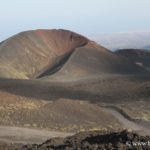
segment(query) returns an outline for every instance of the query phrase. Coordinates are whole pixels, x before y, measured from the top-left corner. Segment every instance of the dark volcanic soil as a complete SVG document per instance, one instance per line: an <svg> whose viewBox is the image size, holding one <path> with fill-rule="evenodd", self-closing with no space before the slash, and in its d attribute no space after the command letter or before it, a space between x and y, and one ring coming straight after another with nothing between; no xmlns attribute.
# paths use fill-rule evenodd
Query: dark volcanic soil
<svg viewBox="0 0 150 150"><path fill-rule="evenodd" d="M149 143L150 141L150 137L144 137L140 136L135 133L130 132L126 131L118 132L107 132L95 131L92 131L88 132L83 132L76 134L76 135L65 138L55 138L48 140L45 142L39 145L33 144L35 145L20 145L14 144L9 145L5 144L6 143L1 144L0 148L4 150L78 150L76 149L81 150L128 150L126 149L135 150L148 150L150 147Z"/></svg>
<svg viewBox="0 0 150 150"><path fill-rule="evenodd" d="M141 67L145 67L145 68L149 69L150 65L150 52L148 50L136 49L120 49L122 50L118 50L114 53L117 54L119 56L123 56L129 58L127 59L134 63L141 66Z"/></svg>
<svg viewBox="0 0 150 150"><path fill-rule="evenodd" d="M0 46L0 126L25 127L43 129L49 129L53 131L75 132L94 130L102 130L94 132L83 132L67 138L52 138L51 136L39 142L41 143L47 139L51 139L40 145L37 144L24 146L21 144L0 143L0 149L5 150L44 150L48 149L55 150L64 150L89 149L93 150L98 149L118 150L127 149L150 149L150 147L142 148L142 146L131 146L133 141L148 142L149 137L142 137L136 134L125 131L116 133L108 133L112 128L113 132L128 129L135 129L135 125L137 130L142 129L138 126L134 124L141 119L148 122L150 117L149 108L144 106L149 105L150 91L150 71L149 67L143 63L149 64L149 58L145 58L145 54L140 57L136 62L112 52L81 35L67 30L34 30L20 33L4 41ZM115 105L116 110L104 109L98 106L106 106L111 104ZM141 101L144 105L140 106L138 110L134 111ZM7 131L8 135L11 133L5 128L0 133ZM23 136L27 140L23 131L19 139ZM142 128L143 131L147 134L147 129ZM120 106L121 111L118 111L118 106ZM4 138L8 138L4 132ZM12 138L18 137L13 134ZM122 113L122 108L126 115ZM139 63L139 59L143 61ZM48 135L47 131L44 135ZM132 102L134 105L130 106ZM38 138L41 136L34 136ZM126 144L129 140L130 142Z"/></svg>

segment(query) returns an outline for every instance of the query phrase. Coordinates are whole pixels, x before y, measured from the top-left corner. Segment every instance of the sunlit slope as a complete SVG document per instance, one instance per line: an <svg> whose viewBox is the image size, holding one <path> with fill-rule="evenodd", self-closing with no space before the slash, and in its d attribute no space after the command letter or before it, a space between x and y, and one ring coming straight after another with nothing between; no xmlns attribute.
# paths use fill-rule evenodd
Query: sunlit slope
<svg viewBox="0 0 150 150"><path fill-rule="evenodd" d="M72 81L81 79L85 79L93 77L103 77L115 75L129 75L146 74L147 72L146 70L136 65L130 61L126 58L118 56L110 51L99 45L93 42L89 41L89 43L83 47L77 48L75 50L72 54L66 61L62 67L54 74L52 75L49 71L49 75L47 70L47 74L43 75L42 79L47 80L69 81Z"/></svg>
<svg viewBox="0 0 150 150"><path fill-rule="evenodd" d="M22 79L29 78L33 78L39 75L42 71L52 67L60 60L63 56L72 51L76 48L82 46L86 44L88 40L82 36L78 34L74 33L70 31L59 29L61 30L39 30L23 32L11 37L3 42L0 46L0 77L13 78L24 78Z"/></svg>

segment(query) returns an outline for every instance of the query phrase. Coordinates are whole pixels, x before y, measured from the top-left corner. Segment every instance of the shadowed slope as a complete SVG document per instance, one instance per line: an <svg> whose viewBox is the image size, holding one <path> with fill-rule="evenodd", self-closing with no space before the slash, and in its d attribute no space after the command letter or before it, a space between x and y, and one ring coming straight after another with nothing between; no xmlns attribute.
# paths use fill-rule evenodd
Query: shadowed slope
<svg viewBox="0 0 150 150"><path fill-rule="evenodd" d="M119 74L127 74L146 73L143 68L134 64L129 60L125 58L116 55L105 48L86 38L80 35L70 31L64 30L37 30L31 31L23 32L8 39L3 42L0 46L0 77L5 78L11 78L28 79L39 78L51 80L67 81L72 80L76 80L87 77L86 78L106 75Z"/></svg>
<svg viewBox="0 0 150 150"><path fill-rule="evenodd" d="M118 56L101 46L91 41L89 41L84 47L80 47L75 49L75 50L69 58L64 61L66 61L63 66L58 66L61 68L57 68L61 70L57 71L53 76L49 71L50 74L44 74L42 79L49 80L68 81L73 81L81 79L86 79L90 77L100 77L116 75L134 75L138 73L138 74L147 73L145 70L138 66L133 63L126 58Z"/></svg>
<svg viewBox="0 0 150 150"><path fill-rule="evenodd" d="M150 52L148 50L134 49L120 49L122 50L118 50L114 53L120 56L122 56L126 57L131 61L136 64L141 66L142 67L149 69L150 69Z"/></svg>
<svg viewBox="0 0 150 150"><path fill-rule="evenodd" d="M78 34L65 30L34 30L36 31L31 31L23 32L12 37L4 41L0 46L0 77L17 78L33 78L37 76L43 72L45 70L54 66L62 57L68 53L72 52L75 48L85 45L88 41L86 38Z"/></svg>

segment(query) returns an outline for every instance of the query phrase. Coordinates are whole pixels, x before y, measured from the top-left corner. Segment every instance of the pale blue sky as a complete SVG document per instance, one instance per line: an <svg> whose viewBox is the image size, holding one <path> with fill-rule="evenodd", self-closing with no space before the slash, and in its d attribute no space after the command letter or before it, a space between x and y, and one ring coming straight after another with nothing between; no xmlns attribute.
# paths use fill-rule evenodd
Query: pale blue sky
<svg viewBox="0 0 150 150"><path fill-rule="evenodd" d="M104 33L124 32L137 31L145 31L150 30L150 0L0 0L0 41L12 35L22 31L27 30L42 28L63 28L75 31L85 35L88 35Z"/></svg>

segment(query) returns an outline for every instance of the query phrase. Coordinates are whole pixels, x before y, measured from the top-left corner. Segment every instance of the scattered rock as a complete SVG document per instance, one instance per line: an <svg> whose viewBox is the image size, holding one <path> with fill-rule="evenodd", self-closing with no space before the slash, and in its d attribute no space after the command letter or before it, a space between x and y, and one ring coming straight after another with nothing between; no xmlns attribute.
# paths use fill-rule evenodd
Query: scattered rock
<svg viewBox="0 0 150 150"><path fill-rule="evenodd" d="M35 144L31 145L22 145L24 146L14 144L8 145L4 145L3 143L3 150L7 149L8 150L130 150L146 150L150 149L150 144L149 146L150 138L150 137L146 136L147 137L139 136L138 134L124 130L125 131L117 132L109 132L95 131L83 132L76 134L76 135L65 138L55 138L48 140L45 142L39 145ZM1 149L1 145L0 147Z"/></svg>

